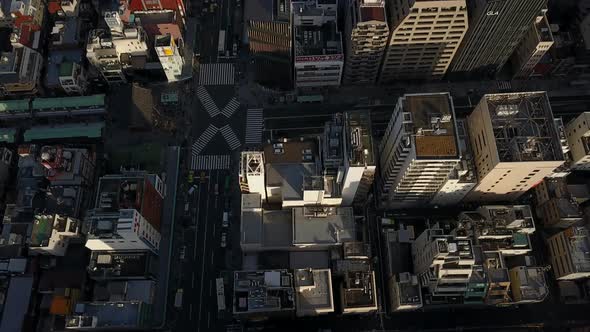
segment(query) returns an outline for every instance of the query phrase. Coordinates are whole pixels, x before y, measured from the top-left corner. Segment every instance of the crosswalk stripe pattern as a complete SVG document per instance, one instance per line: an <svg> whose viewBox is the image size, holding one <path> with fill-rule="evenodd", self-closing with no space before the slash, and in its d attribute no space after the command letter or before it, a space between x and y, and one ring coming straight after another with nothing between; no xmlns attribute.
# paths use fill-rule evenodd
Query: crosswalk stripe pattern
<svg viewBox="0 0 590 332"><path fill-rule="evenodd" d="M227 142L231 150L234 150L240 146L241 144L239 140L232 129L229 125L225 125L219 129Z"/></svg>
<svg viewBox="0 0 590 332"><path fill-rule="evenodd" d="M218 131L218 127L217 129L213 124L210 124L206 129L193 144L192 147L192 152L193 156L195 156L199 154L207 144L208 144Z"/></svg>
<svg viewBox="0 0 590 332"><path fill-rule="evenodd" d="M500 90L510 90L512 87L511 82L509 81L497 81L497 85Z"/></svg>
<svg viewBox="0 0 590 332"><path fill-rule="evenodd" d="M260 144L262 139L263 119L263 109L247 109L247 120L246 127L245 144Z"/></svg>
<svg viewBox="0 0 590 332"><path fill-rule="evenodd" d="M192 162L191 166L193 170L214 170L229 169L231 161L230 159L230 155L193 155Z"/></svg>
<svg viewBox="0 0 590 332"><path fill-rule="evenodd" d="M232 116L235 111L239 108L240 104L234 96L230 101L224 108L221 112L222 114L228 118Z"/></svg>
<svg viewBox="0 0 590 332"><path fill-rule="evenodd" d="M220 111L216 104L207 90L204 86L199 86L197 89L197 96L203 106L211 117L214 117L220 113Z"/></svg>
<svg viewBox="0 0 590 332"><path fill-rule="evenodd" d="M229 63L214 63L210 64L201 64L200 67L199 80L199 84L203 86L206 85L233 85L235 82L235 69L233 64Z"/></svg>

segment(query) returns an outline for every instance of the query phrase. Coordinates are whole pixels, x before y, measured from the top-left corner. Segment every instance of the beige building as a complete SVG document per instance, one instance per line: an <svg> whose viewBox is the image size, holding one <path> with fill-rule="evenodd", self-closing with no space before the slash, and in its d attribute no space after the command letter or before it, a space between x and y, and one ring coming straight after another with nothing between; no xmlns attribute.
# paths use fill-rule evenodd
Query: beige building
<svg viewBox="0 0 590 332"><path fill-rule="evenodd" d="M298 317L307 316L314 316L334 312L334 307L332 287L331 274L330 269L296 269L294 272L294 277L296 296L296 314Z"/></svg>
<svg viewBox="0 0 590 332"><path fill-rule="evenodd" d="M590 258L588 254L590 251L590 243L588 231L587 227L571 227L551 237L547 241L550 261L555 278L559 280L570 280L590 277Z"/></svg>
<svg viewBox="0 0 590 332"><path fill-rule="evenodd" d="M584 219L583 208L579 205L590 198L587 187L583 184L572 184L568 185L565 177L549 177L535 187L534 192L536 200L536 211L538 215L545 227L567 228Z"/></svg>
<svg viewBox="0 0 590 332"><path fill-rule="evenodd" d="M510 269L510 277L513 303L531 303L542 302L548 296L549 292L545 276L545 272L543 268L537 267L518 266Z"/></svg>
<svg viewBox="0 0 590 332"><path fill-rule="evenodd" d="M512 93L485 95L468 118L468 124L470 140L473 151L479 183L467 197L467 200L488 202L499 201L513 201L564 163L564 157L546 92L525 92L523 93Z"/></svg>
<svg viewBox="0 0 590 332"><path fill-rule="evenodd" d="M566 125L566 129L567 139L569 143L571 157L572 159L572 168L581 169L590 169L590 112L585 112Z"/></svg>
<svg viewBox="0 0 590 332"><path fill-rule="evenodd" d="M349 7L346 12L345 39L346 50L347 49L344 69L343 84L374 84L377 79L383 54L388 41L389 33L386 16L385 4L385 0L354 0L349 3Z"/></svg>
<svg viewBox="0 0 590 332"><path fill-rule="evenodd" d="M422 1L399 0L390 3L388 17L391 32L379 79L380 83L389 83L399 79L440 79L446 72L467 30L468 24L466 0Z"/></svg>
<svg viewBox="0 0 590 332"><path fill-rule="evenodd" d="M554 42L550 27L545 13L540 14L531 26L512 56L513 70L516 78L526 79L532 74L534 68L545 54L550 49Z"/></svg>

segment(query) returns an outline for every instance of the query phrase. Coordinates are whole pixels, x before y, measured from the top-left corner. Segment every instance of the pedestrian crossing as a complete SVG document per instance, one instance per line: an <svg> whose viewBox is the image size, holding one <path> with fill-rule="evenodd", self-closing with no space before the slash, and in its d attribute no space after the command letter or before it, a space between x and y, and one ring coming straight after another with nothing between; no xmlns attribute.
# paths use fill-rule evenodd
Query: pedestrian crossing
<svg viewBox="0 0 590 332"><path fill-rule="evenodd" d="M220 130L222 135L225 139L229 146L231 150L234 150L238 148L241 144L239 140L232 129L229 125L226 125L218 129Z"/></svg>
<svg viewBox="0 0 590 332"><path fill-rule="evenodd" d="M193 156L197 156L205 147L208 144L218 131L218 127L217 129L213 124L209 124L209 125L206 129L193 144L192 147L192 154Z"/></svg>
<svg viewBox="0 0 590 332"><path fill-rule="evenodd" d="M246 130L245 139L245 144L260 144L262 139L263 121L263 109L248 109L247 112Z"/></svg>
<svg viewBox="0 0 590 332"><path fill-rule="evenodd" d="M229 169L231 161L230 159L230 155L193 155L191 166L193 170L218 170Z"/></svg>
<svg viewBox="0 0 590 332"><path fill-rule="evenodd" d="M497 81L497 85L498 89L504 91L513 89L510 81Z"/></svg>
<svg viewBox="0 0 590 332"><path fill-rule="evenodd" d="M197 96L203 106L209 115L210 117L214 117L218 115L220 111L216 104L207 90L204 86L199 86L197 89Z"/></svg>
<svg viewBox="0 0 590 332"><path fill-rule="evenodd" d="M200 64L199 83L201 86L210 85L233 85L235 82L235 69L233 64L229 63L213 63L209 64Z"/></svg>
<svg viewBox="0 0 590 332"><path fill-rule="evenodd" d="M228 118L230 118L237 109L239 108L240 104L234 96L230 101L224 108L221 112L222 114Z"/></svg>

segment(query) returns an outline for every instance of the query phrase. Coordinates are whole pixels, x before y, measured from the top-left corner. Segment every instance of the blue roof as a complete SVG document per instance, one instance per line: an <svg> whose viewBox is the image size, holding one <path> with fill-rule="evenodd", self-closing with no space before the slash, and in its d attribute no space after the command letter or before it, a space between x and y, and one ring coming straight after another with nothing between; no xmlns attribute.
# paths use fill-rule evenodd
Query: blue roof
<svg viewBox="0 0 590 332"><path fill-rule="evenodd" d="M82 49L76 49L74 50L50 50L47 63L47 73L45 81L48 87L55 87L59 86L59 67L62 62L73 62L80 63L82 58Z"/></svg>
<svg viewBox="0 0 590 332"><path fill-rule="evenodd" d="M28 310L32 289L33 281L33 277L11 277L9 286L4 303L2 317L0 321L0 331L5 332L18 332L22 331L23 324L25 316Z"/></svg>

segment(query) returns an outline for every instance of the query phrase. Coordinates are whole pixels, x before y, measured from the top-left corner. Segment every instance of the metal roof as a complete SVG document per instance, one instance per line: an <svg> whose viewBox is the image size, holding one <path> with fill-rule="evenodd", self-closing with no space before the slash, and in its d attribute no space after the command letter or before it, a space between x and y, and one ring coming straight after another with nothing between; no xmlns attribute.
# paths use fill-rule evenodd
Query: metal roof
<svg viewBox="0 0 590 332"><path fill-rule="evenodd" d="M74 97L52 98L38 98L34 99L32 105L32 109L38 110L43 109L71 108L98 107L105 107L105 94L97 94L99 95L86 96Z"/></svg>
<svg viewBox="0 0 590 332"><path fill-rule="evenodd" d="M18 111L22 112L27 111L29 110L29 106L30 98L26 98L28 99L16 100L11 100L1 101L0 104L0 112L13 112Z"/></svg>
<svg viewBox="0 0 590 332"><path fill-rule="evenodd" d="M40 140L58 138L68 138L79 137L96 138L102 136L102 130L104 127L104 122L93 122L95 123L81 124L72 124L57 126L37 126L27 130L24 134L24 141L27 142L35 140Z"/></svg>
<svg viewBox="0 0 590 332"><path fill-rule="evenodd" d="M16 129L14 128L0 128L0 142L9 143L14 143L15 139Z"/></svg>

